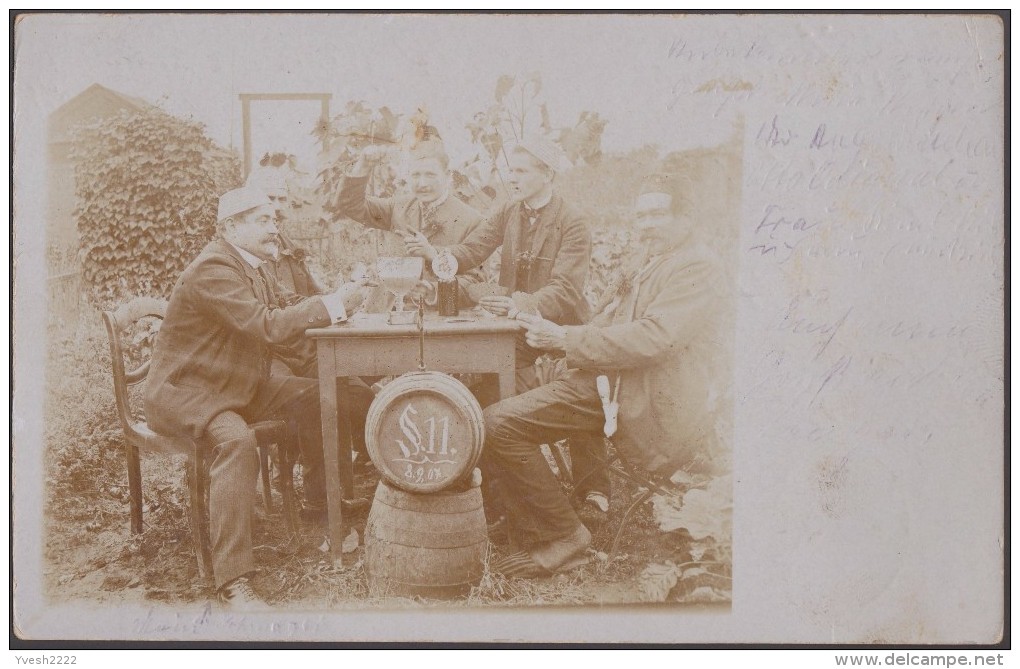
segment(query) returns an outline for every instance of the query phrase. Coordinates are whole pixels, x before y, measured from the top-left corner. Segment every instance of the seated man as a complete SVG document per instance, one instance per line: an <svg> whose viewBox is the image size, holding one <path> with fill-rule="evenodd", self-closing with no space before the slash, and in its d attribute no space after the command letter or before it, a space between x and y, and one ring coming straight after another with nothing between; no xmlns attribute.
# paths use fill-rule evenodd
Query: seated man
<svg viewBox="0 0 1020 669"><path fill-rule="evenodd" d="M563 168L566 158L555 144L541 137L519 142L509 152L508 200L461 242L448 249L456 259L461 270L480 266L497 248L501 248L499 285L486 284L469 287L472 300L496 315L506 315L512 308L529 313L539 312L544 318L563 324L582 324L590 318L590 308L583 293L588 274L591 251L591 238L587 220L581 212L563 199L554 188L556 173ZM529 347L521 336L517 349L517 388L519 392L538 386L533 362L543 353Z"/></svg>
<svg viewBox="0 0 1020 669"><path fill-rule="evenodd" d="M278 294L293 293L293 300L323 294L327 292L311 271L307 262L309 255L306 250L298 246L279 230L287 219L289 195L285 166L276 167L264 162L253 169L245 183L245 187L261 190L273 205L278 231L276 237L278 251L274 257L266 259L259 268L283 289ZM283 350L277 352L272 362L271 374L287 374L290 367L295 363L293 352ZM301 364L301 353L297 357L297 365Z"/></svg>
<svg viewBox="0 0 1020 669"><path fill-rule="evenodd" d="M180 276L171 293L167 313L156 340L144 400L148 422L156 432L199 440L211 453L209 504L214 574L219 599L232 607L253 610L268 607L255 593L249 580L256 568L252 551L253 495L259 471L256 438L248 423L275 418L295 420L299 426L305 470L305 497L313 504L324 503L324 474L317 380L292 374L270 375L271 364L275 354L286 354L293 370L314 377L314 348L304 335L305 329L327 326L363 300L360 282L343 284L333 293L303 300L279 287L259 266L278 253L273 206L261 190L244 188L226 192L219 200L217 229L222 238L210 242Z"/></svg>
<svg viewBox="0 0 1020 669"><path fill-rule="evenodd" d="M472 297L485 309L497 315L506 315L513 309L532 314L536 313L556 323L578 325L589 321L590 309L583 292L588 275L591 252L591 237L586 217L558 193L555 184L556 175L569 164L559 147L547 139L536 135L519 143L509 150L508 201L461 243L449 249L463 269L483 263L497 248L502 247L498 285L478 284L469 288ZM587 516L608 511L609 482L604 463L606 455L602 438L601 434L582 443L578 434L570 448L576 494ZM540 358L543 352L528 345L522 334L516 346L516 392L524 393L541 385L551 364L548 358ZM495 462L485 468L486 504L492 521L504 514L505 496L499 492L501 476ZM478 393L483 406L495 401L494 387L489 386Z"/></svg>
<svg viewBox="0 0 1020 669"><path fill-rule="evenodd" d="M526 321L528 343L538 349L564 352L570 371L556 381L486 408L486 444L483 457L499 464L510 503L507 509L515 541L523 549L494 567L509 577L539 577L583 563L591 538L541 456L538 445L570 436L588 436L603 432L604 417L595 379L600 374L608 374L613 388L619 378L619 428L613 440L623 459L652 473L671 473L680 468L707 473L726 466L717 441L710 389L717 336L713 323L715 276L708 252L691 241L693 227L700 222L693 214L693 194L690 185L674 178L658 178L647 182L636 202L637 226L647 252L639 271L618 286L617 293L589 325L562 326L535 317Z"/></svg>
<svg viewBox="0 0 1020 669"><path fill-rule="evenodd" d="M327 293L309 268L307 261L310 255L306 249L300 247L280 232L277 236L279 252L276 258L266 261L263 267L282 287L300 296L307 297ZM284 168L267 164L256 167L250 174L246 182L246 186L261 189L273 204L276 212L276 220L279 227L286 222L290 199L287 181L287 174Z"/></svg>

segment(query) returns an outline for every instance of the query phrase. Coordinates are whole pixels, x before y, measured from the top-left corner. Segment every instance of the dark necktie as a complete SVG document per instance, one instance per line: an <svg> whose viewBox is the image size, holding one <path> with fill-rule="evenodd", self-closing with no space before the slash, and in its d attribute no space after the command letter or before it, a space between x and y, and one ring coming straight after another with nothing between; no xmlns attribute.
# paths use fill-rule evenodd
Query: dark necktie
<svg viewBox="0 0 1020 669"><path fill-rule="evenodd" d="M421 215L420 224L420 231L429 239L438 231L440 224L436 219L436 212L439 206L434 202L429 204L421 203L420 206Z"/></svg>
<svg viewBox="0 0 1020 669"><path fill-rule="evenodd" d="M522 210L523 216L527 219L529 226L534 226L541 214L541 208L536 209L530 208L527 204L523 204Z"/></svg>
<svg viewBox="0 0 1020 669"><path fill-rule="evenodd" d="M259 297L266 305L270 305L271 301L271 294L269 288L269 283L266 276L264 267L266 263L262 263L259 267L255 269L261 293Z"/></svg>

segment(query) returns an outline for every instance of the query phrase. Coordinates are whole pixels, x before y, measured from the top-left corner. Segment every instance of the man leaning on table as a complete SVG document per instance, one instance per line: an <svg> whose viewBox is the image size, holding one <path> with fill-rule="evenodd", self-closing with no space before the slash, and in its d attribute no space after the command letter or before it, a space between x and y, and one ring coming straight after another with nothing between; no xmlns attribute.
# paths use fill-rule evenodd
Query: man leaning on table
<svg viewBox="0 0 1020 669"><path fill-rule="evenodd" d="M233 609L257 610L269 608L252 587L256 566L252 550L253 501L259 466L255 434L248 424L267 419L291 419L299 425L304 468L304 489L307 504L324 509L325 490L319 403L313 347L303 334L307 328L326 327L361 303L363 282L343 283L332 293L304 299L280 287L262 266L279 253L274 206L262 190L247 187L226 192L219 200L217 227L219 238L209 243L182 273L171 292L167 313L156 339L144 402L148 423L158 433L195 439L209 450L211 479L209 497L213 566L218 599ZM289 363L294 374L270 374L272 360L281 354Z"/></svg>
<svg viewBox="0 0 1020 669"><path fill-rule="evenodd" d="M683 175L664 174L647 180L636 202L636 221L646 254L609 289L590 325L565 325L522 313L528 343L537 349L562 352L571 370L555 381L485 408L486 442L483 458L499 464L504 485L514 503L507 508L520 550L492 567L509 577L534 578L561 571L585 562L591 535L575 513L539 451L539 445L567 437L601 435L606 420L596 378L605 374L619 407L618 430L613 438L618 454L636 468L668 476L681 468L689 473L720 474L730 467L717 435L713 368L720 354L716 321L718 277L712 255L695 241L694 226L709 223L698 213L696 189Z"/></svg>

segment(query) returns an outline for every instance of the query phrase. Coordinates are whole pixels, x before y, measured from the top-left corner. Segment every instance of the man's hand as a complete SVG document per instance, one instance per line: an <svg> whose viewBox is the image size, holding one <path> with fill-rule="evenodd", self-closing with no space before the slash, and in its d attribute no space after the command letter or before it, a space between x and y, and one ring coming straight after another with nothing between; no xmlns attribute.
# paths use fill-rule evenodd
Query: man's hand
<svg viewBox="0 0 1020 669"><path fill-rule="evenodd" d="M566 342L566 329L562 326L556 324L539 316L520 312L515 318L525 325L526 331L525 337L527 345L540 350L564 351Z"/></svg>
<svg viewBox="0 0 1020 669"><path fill-rule="evenodd" d="M408 255L420 257L424 258L430 264L435 258L437 254L436 249L421 232L417 232L413 235L409 235L404 238L405 250Z"/></svg>
<svg viewBox="0 0 1020 669"><path fill-rule="evenodd" d="M481 307L497 316L506 316L511 309L516 308L512 297L496 295L482 297L478 302Z"/></svg>
<svg viewBox="0 0 1020 669"><path fill-rule="evenodd" d="M349 314L362 303L367 295L364 288L378 285L363 276L357 280L340 284L334 293L337 296L342 300L345 309Z"/></svg>
<svg viewBox="0 0 1020 669"><path fill-rule="evenodd" d="M419 280L411 289L409 293L410 297L415 300L419 300L424 299L427 304L431 305L435 304L437 293L437 287L425 280Z"/></svg>
<svg viewBox="0 0 1020 669"><path fill-rule="evenodd" d="M373 167L384 159L388 151L386 147L372 144L365 147L362 151L354 165L349 172L349 176L360 177L367 176Z"/></svg>

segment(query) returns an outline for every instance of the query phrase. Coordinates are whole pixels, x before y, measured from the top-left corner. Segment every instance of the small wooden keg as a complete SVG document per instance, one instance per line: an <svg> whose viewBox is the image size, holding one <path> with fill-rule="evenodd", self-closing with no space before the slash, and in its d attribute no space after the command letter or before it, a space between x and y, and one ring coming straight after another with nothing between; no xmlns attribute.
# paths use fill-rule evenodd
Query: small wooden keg
<svg viewBox="0 0 1020 669"><path fill-rule="evenodd" d="M487 543L486 525L480 488L476 486L463 490L418 494L395 488L380 480L366 526L365 543L365 566L369 590L373 596L416 596L443 599L465 596L481 580Z"/></svg>
<svg viewBox="0 0 1020 669"><path fill-rule="evenodd" d="M470 476L480 457L484 441L484 422L481 407L467 387L450 375L438 372L420 371L405 374L385 385L375 398L368 412L366 423L366 442L368 453L382 478L397 488L416 493L438 492Z"/></svg>

